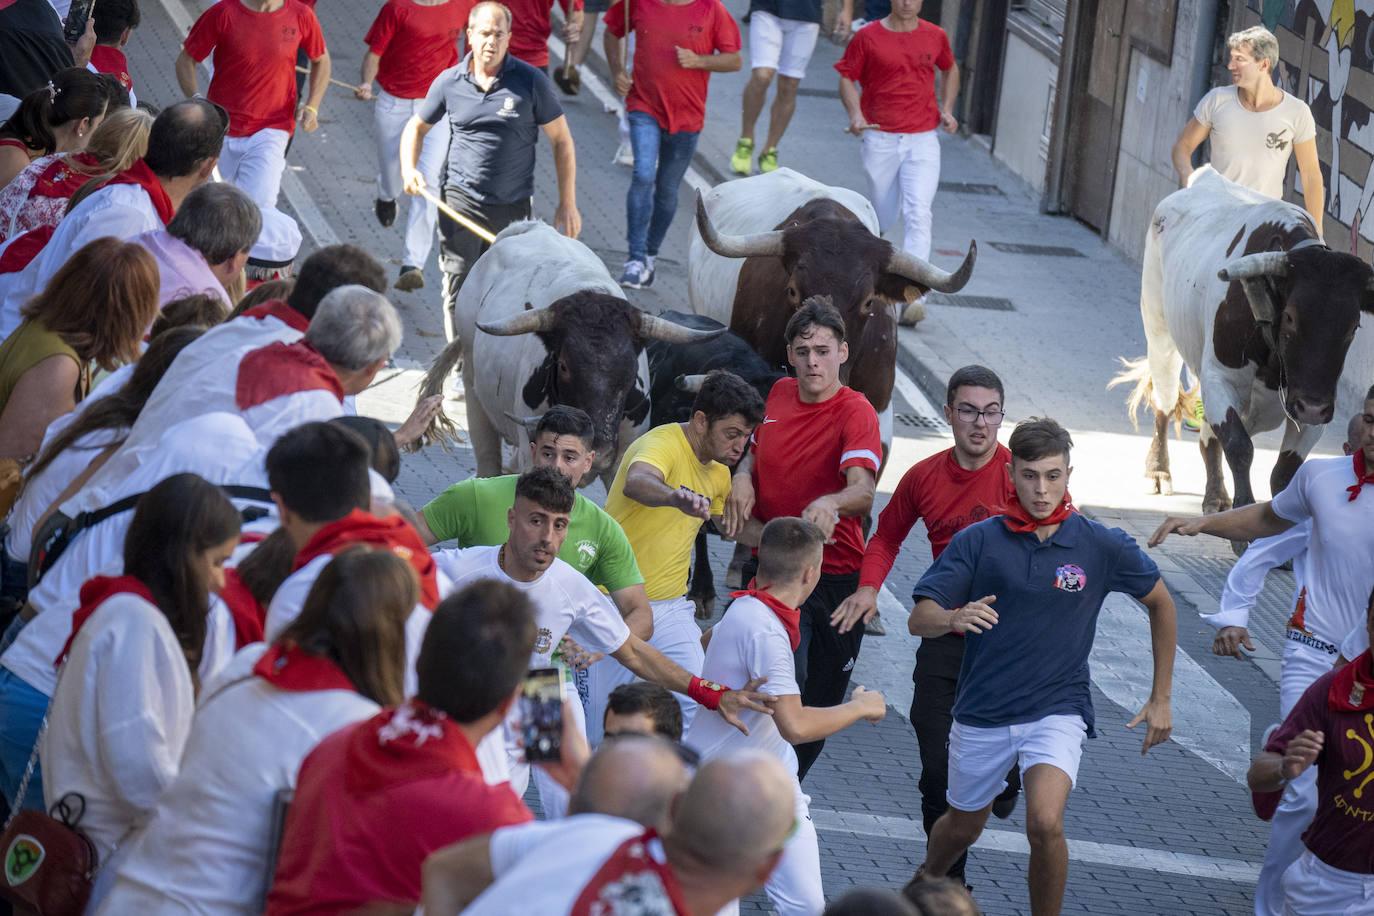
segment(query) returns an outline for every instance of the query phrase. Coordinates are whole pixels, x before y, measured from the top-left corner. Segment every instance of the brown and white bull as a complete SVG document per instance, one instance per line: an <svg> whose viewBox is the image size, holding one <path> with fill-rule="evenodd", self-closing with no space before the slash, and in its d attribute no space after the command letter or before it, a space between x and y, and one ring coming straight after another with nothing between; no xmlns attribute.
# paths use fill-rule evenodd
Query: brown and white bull
<svg viewBox="0 0 1374 916"><path fill-rule="evenodd" d="M685 343L713 338L723 332L689 329L643 312L631 305L600 259L587 247L539 221L521 221L507 228L475 263L458 294L455 311L456 339L437 357L426 376L421 397L441 391L446 377L461 359L468 427L480 477L502 474L502 442L514 447L515 467L524 468L529 460L528 438L531 422L553 404L579 407L591 417L595 431L596 462L582 486L598 476L608 479L618 466L622 449L647 428L649 378L644 346L649 339ZM441 415L430 428L430 438L442 438L453 431L451 422Z"/></svg>
<svg viewBox="0 0 1374 916"><path fill-rule="evenodd" d="M1173 492L1165 439L1170 418L1179 414L1185 401L1178 376L1184 363L1199 376L1206 419L1199 439L1207 473L1203 512L1220 511L1230 506L1221 465L1223 455L1232 475L1237 507L1254 502L1250 481L1254 434L1283 425L1282 446L1269 480L1272 494L1282 491L1321 435L1322 426L1333 419L1339 379L1362 312L1374 312L1374 269L1356 257L1327 249L1306 212L1295 204L1266 197L1235 184L1208 168L1197 173L1190 187L1170 194L1157 206L1148 232L1142 278L1141 312L1148 345L1148 373L1142 373L1136 396L1147 393L1155 411L1155 433L1147 461L1147 476L1155 480L1156 492Z"/></svg>
<svg viewBox="0 0 1374 916"><path fill-rule="evenodd" d="M689 293L692 311L720 321L750 344L771 366L788 369L783 331L792 313L810 296L828 296L845 321L851 357L841 369L841 382L865 395L880 415L885 446L891 442L891 398L896 368L898 304L910 302L930 291L955 292L967 284L977 255L974 242L962 264L953 274L939 269L880 238L875 210L864 196L848 189L824 185L788 168L781 168L769 173L724 183L699 198L689 253Z"/></svg>

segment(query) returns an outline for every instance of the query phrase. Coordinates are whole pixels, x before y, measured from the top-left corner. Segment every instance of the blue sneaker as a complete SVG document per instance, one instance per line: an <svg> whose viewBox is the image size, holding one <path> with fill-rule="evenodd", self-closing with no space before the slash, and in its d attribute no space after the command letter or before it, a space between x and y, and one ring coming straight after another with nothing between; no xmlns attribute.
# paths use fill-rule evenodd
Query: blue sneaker
<svg viewBox="0 0 1374 916"><path fill-rule="evenodd" d="M623 273L619 281L620 285L627 288L638 289L648 288L653 283L654 273L652 267L643 261L633 259L626 262Z"/></svg>

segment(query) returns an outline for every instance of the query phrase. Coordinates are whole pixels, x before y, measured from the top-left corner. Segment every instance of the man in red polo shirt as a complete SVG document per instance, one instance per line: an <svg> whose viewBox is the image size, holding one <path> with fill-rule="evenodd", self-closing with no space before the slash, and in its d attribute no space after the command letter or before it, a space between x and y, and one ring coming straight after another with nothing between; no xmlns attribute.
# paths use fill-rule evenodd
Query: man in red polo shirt
<svg viewBox="0 0 1374 916"><path fill-rule="evenodd" d="M827 301L814 297L805 301L785 326L788 355L797 375L779 380L768 394L765 419L755 428L752 448L738 464L724 511L725 535L757 548L763 524L777 517L796 516L819 525L826 538L820 580L800 609L800 642L793 655L802 706L829 707L843 703L865 629L860 625L841 630L830 621L838 605L857 590L864 549L861 517L871 510L882 449L878 420L872 405L861 394L840 383L839 371L849 357L843 318ZM797 745L798 779L803 779L825 745L823 740ZM757 555L746 566L744 580L748 583L757 569Z"/></svg>
<svg viewBox="0 0 1374 916"><path fill-rule="evenodd" d="M605 17L604 51L617 93L624 96L635 164L627 199L627 230L628 258L619 284L639 290L652 285L655 259L675 213L681 180L692 158L703 123L710 72L733 72L742 68L739 27L719 0L624 0L613 5ZM632 30L636 35L632 77L626 71L619 39Z"/></svg>
<svg viewBox="0 0 1374 916"><path fill-rule="evenodd" d="M998 514L1016 497L1007 470L1012 455L996 438L1004 407L1004 384L993 371L977 364L958 369L948 380L944 415L953 430L955 445L915 464L904 474L879 518L877 528L866 548L857 591L840 605L831 620L842 633L859 622L867 623L877 612L877 596L916 520L924 521L934 558L938 558L957 531ZM915 688L909 718L917 737L921 760L920 790L923 821L927 835L946 808L949 733L952 725L952 711L964 649L964 635L952 632L920 641L913 678ZM994 802L993 810L1000 818L1010 815L1020 788L1019 770L1014 767L1007 777L1008 787ZM964 883L966 854L950 870L948 875Z"/></svg>
<svg viewBox="0 0 1374 916"><path fill-rule="evenodd" d="M524 677L536 637L535 610L525 596L511 585L483 579L443 600L434 611L417 662L419 685L417 697L328 737L303 761L285 826L280 857L266 908L268 916L322 912L348 912L374 902L418 904L421 894L421 867L427 855L464 838L533 819L530 812L506 782L487 786L475 753L480 740L503 722ZM565 727L562 762L544 765L565 788L571 788L588 754L584 738Z"/></svg>
<svg viewBox="0 0 1374 916"><path fill-rule="evenodd" d="M214 71L206 96L229 112L231 125L218 161L221 177L246 191L263 210L275 208L285 162L285 152L297 120L308 133L318 129L318 110L328 85L330 61L319 22L311 8L298 0L222 0L204 12L192 27L174 66L178 83L187 97L199 95L195 65L214 52ZM295 70L298 49L303 50L311 62L307 100L299 106Z"/></svg>
<svg viewBox="0 0 1374 916"><path fill-rule="evenodd" d="M372 84L375 79L380 86L375 95L376 138L379 169L374 212L383 228L395 223L398 196L403 189L400 150L400 137L410 117L418 113L431 85L441 72L458 64L459 48L474 0L387 0L364 37L369 50L364 55L356 97L365 101L374 98ZM403 256L396 287L407 292L424 286L423 274L437 227L437 205L424 197L414 197L409 204ZM423 138L417 165L428 187L440 187L440 174L448 152L450 133L448 121L442 120Z"/></svg>
<svg viewBox="0 0 1374 916"><path fill-rule="evenodd" d="M508 0L505 5L510 9L512 16L512 31L508 53L536 67L549 72L548 40L552 32L551 13L555 0ZM563 39L569 48L577 43L584 18L583 0L557 0L563 9L565 22L562 32Z"/></svg>

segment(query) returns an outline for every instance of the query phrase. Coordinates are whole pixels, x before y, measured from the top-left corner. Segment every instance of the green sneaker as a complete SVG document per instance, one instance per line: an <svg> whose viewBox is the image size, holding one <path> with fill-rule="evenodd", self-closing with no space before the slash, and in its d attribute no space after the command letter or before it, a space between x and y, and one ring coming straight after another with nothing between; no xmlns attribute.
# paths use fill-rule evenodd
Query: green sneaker
<svg viewBox="0 0 1374 916"><path fill-rule="evenodd" d="M733 172L740 175L749 175L753 148L753 139L739 138L737 142L735 151L730 160L730 167Z"/></svg>
<svg viewBox="0 0 1374 916"><path fill-rule="evenodd" d="M760 172L765 173L770 172L778 168L778 153L776 147L773 147L760 154L758 162Z"/></svg>
<svg viewBox="0 0 1374 916"><path fill-rule="evenodd" d="M1192 416L1183 418L1184 428L1191 432L1199 432L1205 420L1203 403L1200 396L1196 399L1195 408Z"/></svg>

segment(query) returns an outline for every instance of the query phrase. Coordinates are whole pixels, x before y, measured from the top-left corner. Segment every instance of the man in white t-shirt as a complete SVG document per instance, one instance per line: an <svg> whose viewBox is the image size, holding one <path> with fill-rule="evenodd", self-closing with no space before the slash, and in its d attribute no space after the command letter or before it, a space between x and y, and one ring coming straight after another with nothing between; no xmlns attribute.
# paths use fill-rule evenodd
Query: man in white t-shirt
<svg viewBox="0 0 1374 916"><path fill-rule="evenodd" d="M1320 235L1324 209L1324 186L1315 141L1315 123L1308 105L1274 84L1273 73L1278 64L1279 49L1276 37L1260 25L1232 34L1228 39L1232 86L1215 88L1201 99L1173 147L1172 160L1182 187L1187 187L1193 170L1191 153L1205 140L1211 138L1211 167L1230 180L1273 198L1281 198L1290 153L1296 158L1301 179L1304 204Z"/></svg>
<svg viewBox="0 0 1374 916"><path fill-rule="evenodd" d="M793 793L797 828L786 844L782 859L764 887L780 916L813 916L825 908L817 835L809 814L809 798L802 791L797 776L798 759L792 745L825 738L864 718L876 723L884 717L886 707L883 695L856 685L851 701L830 707L803 707L792 655L800 636L800 607L820 579L825 535L817 525L795 517L779 517L767 522L760 537L757 573L753 589L738 593L720 622L707 633L704 669L712 678L734 680L765 678L764 691L776 697L772 719L746 712L747 735L728 728L716 717L697 717L688 730L683 742L709 760L744 746L774 755L787 768Z"/></svg>
<svg viewBox="0 0 1374 916"><path fill-rule="evenodd" d="M521 475L516 484L514 504L508 513L509 538L504 545L436 551L436 563L457 588L480 578L506 581L527 594L538 610L538 631L530 668L552 667L554 653L566 635L587 651L609 655L638 676L690 697L711 709L718 709L725 721L743 730L739 715L746 709L768 716L767 696L755 691L760 682L750 682L738 690L730 690L689 673L631 632L614 606L585 576L556 556L566 535L575 495L571 481L554 467L537 467ZM505 756L516 793L523 793L528 769L516 744L518 721L507 719ZM484 741L477 751L490 781L500 775L501 755L490 741ZM536 775L542 798L552 783ZM572 713L581 720L583 712L579 703L571 703ZM579 721L579 728L585 736L585 721Z"/></svg>

